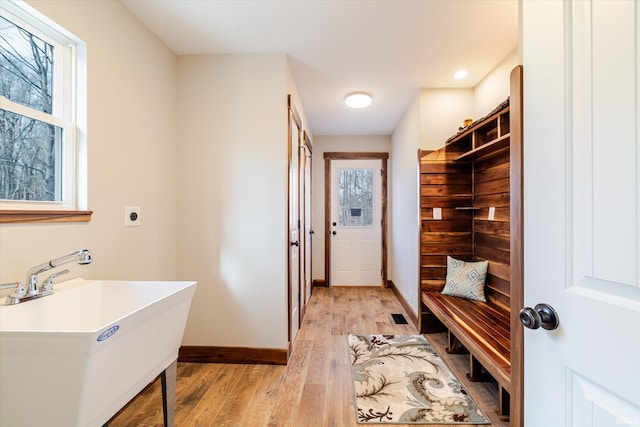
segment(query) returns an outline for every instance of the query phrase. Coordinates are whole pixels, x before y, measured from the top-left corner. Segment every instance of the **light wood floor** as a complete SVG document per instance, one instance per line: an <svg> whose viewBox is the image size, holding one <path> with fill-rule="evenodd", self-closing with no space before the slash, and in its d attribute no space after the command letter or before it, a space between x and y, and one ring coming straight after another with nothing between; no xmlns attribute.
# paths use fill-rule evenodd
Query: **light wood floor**
<svg viewBox="0 0 640 427"><path fill-rule="evenodd" d="M310 427L323 426L357 426L353 404L353 394L346 338L348 333L375 334L413 334L418 332L410 325L396 325L390 313L401 313L409 318L391 290L379 288L316 288L308 306L307 313L297 337L288 366L179 363L177 373L175 419L175 427L236 426L250 427L271 426ZM437 350L495 426L507 427L509 423L500 421L495 413L497 406L497 389L495 384L469 383L466 379L468 356L445 354L446 334L433 334L427 336ZM108 423L110 427L163 426L160 381L156 380Z"/></svg>

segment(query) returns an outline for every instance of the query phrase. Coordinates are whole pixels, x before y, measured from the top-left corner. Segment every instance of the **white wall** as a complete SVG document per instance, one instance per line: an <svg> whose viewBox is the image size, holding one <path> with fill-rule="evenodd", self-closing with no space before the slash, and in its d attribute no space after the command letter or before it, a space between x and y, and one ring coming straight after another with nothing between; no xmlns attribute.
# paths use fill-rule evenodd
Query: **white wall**
<svg viewBox="0 0 640 427"><path fill-rule="evenodd" d="M309 138L313 144L313 136L310 130L299 92L296 85L295 79L291 70L288 56L286 56L285 73L285 80L286 94L292 96L292 104L296 112L297 112L302 123L302 129L306 131ZM286 114L285 110L284 114Z"/></svg>
<svg viewBox="0 0 640 427"><path fill-rule="evenodd" d="M422 130L421 121L421 97L418 93L406 111L392 135L392 147L390 159L391 168L390 183L390 224L389 255L388 259L389 267L389 277L410 306L414 308L414 314L417 314L418 301L419 237L418 170L418 148Z"/></svg>
<svg viewBox="0 0 640 427"><path fill-rule="evenodd" d="M469 89L422 89L416 96L392 134L391 170L391 228L389 262L389 277L407 302L413 308L416 315L418 310L419 266L419 234L420 226L419 195L419 176L418 149L439 149L448 137L454 134L465 118L471 117L473 109L473 91Z"/></svg>
<svg viewBox="0 0 640 427"><path fill-rule="evenodd" d="M287 236L286 218L287 198L286 57L282 54L267 55L217 55L185 56L179 57L179 128L180 132L178 218L178 278L198 280L199 284L193 301L184 339L184 345L241 346L268 348L285 348L287 341Z"/></svg>
<svg viewBox="0 0 640 427"><path fill-rule="evenodd" d="M421 130L420 149L437 149L444 145L445 140L457 132L459 127L463 125L464 119L473 117L473 106L474 98L472 89L422 89L420 92L420 122Z"/></svg>
<svg viewBox="0 0 640 427"><path fill-rule="evenodd" d="M70 264L71 273L63 278L79 276L89 278L146 280L151 279L175 279L176 275L176 167L175 163L177 130L175 118L177 60L175 55L118 1L29 1L28 3L88 43L88 209L95 211L90 223L0 225L0 282L24 280L27 271L31 266L82 248L91 249L94 255L93 264L82 267ZM124 228L124 205L133 205L142 207L141 227Z"/></svg>
<svg viewBox="0 0 640 427"><path fill-rule="evenodd" d="M315 232L312 243L312 278L325 280L325 264L324 260L325 254L325 192L324 175L325 167L324 152L390 152L391 140L390 136L372 135L348 135L326 136L314 136L313 144L312 171L312 228Z"/></svg>
<svg viewBox="0 0 640 427"><path fill-rule="evenodd" d="M510 75L512 70L520 63L518 57L518 49L514 49L511 53L492 70L474 89L474 120L481 118L487 114L504 101L509 96L510 90Z"/></svg>

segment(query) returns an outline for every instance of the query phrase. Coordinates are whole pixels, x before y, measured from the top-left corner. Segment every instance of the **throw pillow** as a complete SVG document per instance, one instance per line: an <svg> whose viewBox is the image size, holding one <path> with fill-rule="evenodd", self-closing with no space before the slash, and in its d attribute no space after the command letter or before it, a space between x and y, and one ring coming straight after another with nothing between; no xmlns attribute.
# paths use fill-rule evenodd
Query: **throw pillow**
<svg viewBox="0 0 640 427"><path fill-rule="evenodd" d="M447 256L447 270L446 283L444 288L442 294L486 302L484 291L485 282L488 265L488 261L472 262L467 262Z"/></svg>

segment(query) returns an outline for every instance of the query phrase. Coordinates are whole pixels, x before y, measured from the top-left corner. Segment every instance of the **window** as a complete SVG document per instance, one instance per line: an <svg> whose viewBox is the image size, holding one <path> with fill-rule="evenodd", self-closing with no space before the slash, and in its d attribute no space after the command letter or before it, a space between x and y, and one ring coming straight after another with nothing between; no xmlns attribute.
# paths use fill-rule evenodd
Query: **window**
<svg viewBox="0 0 640 427"><path fill-rule="evenodd" d="M0 11L0 220L17 211L56 211L56 217L60 219L61 211L80 211L86 209L86 84L85 43L24 3L20 2L6 1Z"/></svg>
<svg viewBox="0 0 640 427"><path fill-rule="evenodd" d="M338 169L338 219L340 227L372 227L374 219L374 192L373 169Z"/></svg>

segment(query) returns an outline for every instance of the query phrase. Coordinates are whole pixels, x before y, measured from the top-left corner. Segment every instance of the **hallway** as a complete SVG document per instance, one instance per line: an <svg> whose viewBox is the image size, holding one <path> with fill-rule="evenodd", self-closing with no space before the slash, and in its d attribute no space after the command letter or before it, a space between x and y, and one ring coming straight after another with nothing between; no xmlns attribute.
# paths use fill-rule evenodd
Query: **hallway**
<svg viewBox="0 0 640 427"><path fill-rule="evenodd" d="M409 318L391 289L367 287L334 287L330 288L315 288L289 361L289 366L179 363L177 374L176 407L175 425L179 427L226 426L289 426L293 427L338 426L357 426L353 404L351 377L346 342L346 334L413 334L417 332L412 325L397 325L393 321L390 313L400 313ZM494 386L467 382L465 375L469 355L446 355L446 334L436 334L427 336L438 351L495 426L505 427L509 424L498 420L493 408L497 407L497 391ZM162 414L160 381L156 380L108 423L110 427L162 426Z"/></svg>

